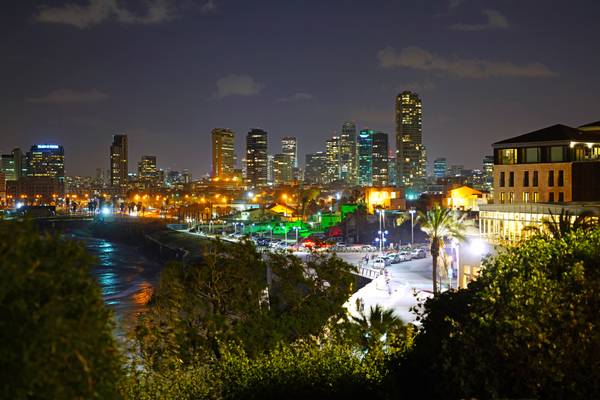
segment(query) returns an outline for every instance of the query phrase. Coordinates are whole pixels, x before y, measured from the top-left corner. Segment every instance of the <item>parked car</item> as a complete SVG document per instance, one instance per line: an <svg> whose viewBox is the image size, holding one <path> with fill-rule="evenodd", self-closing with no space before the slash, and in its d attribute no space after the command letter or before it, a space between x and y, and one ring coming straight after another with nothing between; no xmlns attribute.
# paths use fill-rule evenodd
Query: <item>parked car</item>
<svg viewBox="0 0 600 400"><path fill-rule="evenodd" d="M370 245L363 245L362 248L363 251L367 251L371 252L372 251L376 251L376 248L374 246Z"/></svg>
<svg viewBox="0 0 600 400"><path fill-rule="evenodd" d="M417 259L425 258L427 255L425 250L421 249L416 249L412 251L412 258Z"/></svg>
<svg viewBox="0 0 600 400"><path fill-rule="evenodd" d="M384 255L379 258L382 258L384 260L385 264L385 266L388 266L392 264L392 257L391 257L388 255Z"/></svg>
<svg viewBox="0 0 600 400"><path fill-rule="evenodd" d="M392 264L396 264L400 262L401 261L400 257L398 253L391 253L387 254L387 256L391 261Z"/></svg>
<svg viewBox="0 0 600 400"><path fill-rule="evenodd" d="M398 253L398 255L401 261L410 261L413 257L412 258L412 253L408 251L402 251Z"/></svg>
<svg viewBox="0 0 600 400"><path fill-rule="evenodd" d="M386 264L386 260L384 258L378 257L380 258L376 258L373 263L373 267L377 269L381 269L385 268Z"/></svg>

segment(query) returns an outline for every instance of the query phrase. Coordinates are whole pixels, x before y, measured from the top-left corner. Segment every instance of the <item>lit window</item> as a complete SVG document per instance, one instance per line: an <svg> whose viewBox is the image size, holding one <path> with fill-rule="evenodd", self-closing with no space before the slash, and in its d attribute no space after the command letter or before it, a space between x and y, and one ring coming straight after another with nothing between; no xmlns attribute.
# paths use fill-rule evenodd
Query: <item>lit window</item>
<svg viewBox="0 0 600 400"><path fill-rule="evenodd" d="M553 162L560 162L564 161L563 152L563 146L554 146L550 147L550 161Z"/></svg>
<svg viewBox="0 0 600 400"><path fill-rule="evenodd" d="M515 149L501 149L500 152L500 163L504 165L515 164L517 163L517 150Z"/></svg>

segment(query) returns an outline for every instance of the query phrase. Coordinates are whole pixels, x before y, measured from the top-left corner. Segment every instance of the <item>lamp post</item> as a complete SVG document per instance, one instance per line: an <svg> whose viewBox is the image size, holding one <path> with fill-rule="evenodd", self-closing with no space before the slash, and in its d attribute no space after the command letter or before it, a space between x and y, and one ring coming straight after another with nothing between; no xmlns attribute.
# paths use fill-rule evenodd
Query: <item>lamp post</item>
<svg viewBox="0 0 600 400"><path fill-rule="evenodd" d="M279 226L283 227L284 233L284 240L287 244L287 228L285 224L282 224Z"/></svg>
<svg viewBox="0 0 600 400"><path fill-rule="evenodd" d="M292 228L295 230L296 238L296 243L298 243L299 237L299 231L300 227L296 226Z"/></svg>
<svg viewBox="0 0 600 400"><path fill-rule="evenodd" d="M413 207L409 211L409 212L411 216L411 247L413 246L414 242L414 215L416 211Z"/></svg>

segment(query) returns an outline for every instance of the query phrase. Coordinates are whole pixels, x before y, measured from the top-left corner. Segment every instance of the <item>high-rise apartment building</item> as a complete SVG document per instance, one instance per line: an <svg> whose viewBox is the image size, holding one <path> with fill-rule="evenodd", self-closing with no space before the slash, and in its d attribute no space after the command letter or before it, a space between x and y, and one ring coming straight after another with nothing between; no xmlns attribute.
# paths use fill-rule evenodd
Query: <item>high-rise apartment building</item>
<svg viewBox="0 0 600 400"><path fill-rule="evenodd" d="M268 182L268 139L266 131L259 129L253 129L247 134L246 141L246 178L249 184L255 187L266 186Z"/></svg>
<svg viewBox="0 0 600 400"><path fill-rule="evenodd" d="M159 180L159 172L157 168L156 156L143 155L138 165L138 177L140 181L157 184Z"/></svg>
<svg viewBox="0 0 600 400"><path fill-rule="evenodd" d="M397 166L396 159L393 155L389 155L391 156L388 156L388 160L389 182L389 186L393 186L394 187L398 185L397 182L397 172L396 170ZM393 152L389 150L389 154L393 154Z"/></svg>
<svg viewBox="0 0 600 400"><path fill-rule="evenodd" d="M26 175L27 171L26 164L24 161L24 157L22 152L19 148L15 148L10 154L5 154L1 155L0 162L0 171L4 172L5 181L15 181L22 177Z"/></svg>
<svg viewBox="0 0 600 400"><path fill-rule="evenodd" d="M388 134L383 132L374 132L372 135L372 185L382 187L389 185L388 150Z"/></svg>
<svg viewBox="0 0 600 400"><path fill-rule="evenodd" d="M212 174L213 178L229 178L233 177L235 168L235 136L233 131L223 128L215 128L211 131L212 143Z"/></svg>
<svg viewBox="0 0 600 400"><path fill-rule="evenodd" d="M33 145L27 155L27 176L34 177L50 177L57 178L60 183L64 184L65 178L64 155L64 150L62 146L54 144L40 144L36 145Z"/></svg>
<svg viewBox="0 0 600 400"><path fill-rule="evenodd" d="M395 109L396 117L396 134L397 162L398 166L397 170L399 185L407 187L411 187L423 180L426 175L426 156L425 149L422 142L422 103L418 94L409 91L405 91L396 96L396 105Z"/></svg>
<svg viewBox="0 0 600 400"><path fill-rule="evenodd" d="M110 148L110 157L111 161L110 172L110 182L112 187L119 190L122 195L126 190L128 182L128 140L127 135L113 135L113 142Z"/></svg>
<svg viewBox="0 0 600 400"><path fill-rule="evenodd" d="M372 130L364 129L360 131L358 138L358 184L362 186L372 186L372 166L373 144L373 137L374 131Z"/></svg>
<svg viewBox="0 0 600 400"><path fill-rule="evenodd" d="M434 160L434 174L435 178L443 178L447 176L448 170L447 159L445 158L439 158Z"/></svg>
<svg viewBox="0 0 600 400"><path fill-rule="evenodd" d="M293 179L293 173L294 169L293 164L293 159L291 155L283 153L279 153L274 155L273 160L273 183L277 185L289 184Z"/></svg>
<svg viewBox="0 0 600 400"><path fill-rule="evenodd" d="M326 141L327 168L327 175L326 179L327 183L335 182L340 179L340 136L334 136Z"/></svg>
<svg viewBox="0 0 600 400"><path fill-rule="evenodd" d="M326 153L321 151L313 154L307 154L305 159L306 163L305 171L304 176L304 181L308 183L317 184L324 184L326 180L327 170L327 157Z"/></svg>
<svg viewBox="0 0 600 400"><path fill-rule="evenodd" d="M291 157L292 163L292 168L298 168L297 140L296 137L283 137L281 141L282 145L282 154L286 154Z"/></svg>
<svg viewBox="0 0 600 400"><path fill-rule="evenodd" d="M356 133L356 125L352 122L346 122L342 125L342 129L340 137L340 179L344 182L350 185L357 185L357 156Z"/></svg>

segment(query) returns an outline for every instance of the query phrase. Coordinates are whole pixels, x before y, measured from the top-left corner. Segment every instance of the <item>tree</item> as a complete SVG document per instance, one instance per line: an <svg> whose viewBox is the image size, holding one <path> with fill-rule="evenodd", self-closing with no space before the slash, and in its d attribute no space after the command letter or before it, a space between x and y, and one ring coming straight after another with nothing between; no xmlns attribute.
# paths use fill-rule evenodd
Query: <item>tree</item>
<svg viewBox="0 0 600 400"><path fill-rule="evenodd" d="M425 213L419 212L418 221L422 230L429 236L430 242L430 249L432 257L432 272L433 290L434 294L438 293L437 273L438 265L438 259L445 246L444 239L451 239L464 240L465 234L464 216L457 218L452 210L437 207Z"/></svg>
<svg viewBox="0 0 600 400"><path fill-rule="evenodd" d="M447 292L427 301L421 316L421 331L415 342L414 351L396 366L399 389L407 382L403 377L411 370L410 383L428 391L419 393L425 397L464 398L599 398L600 393L600 317L598 313L600 286L600 229L591 231L576 230L558 239L541 236L534 236L484 262L483 275L463 290Z"/></svg>
<svg viewBox="0 0 600 400"><path fill-rule="evenodd" d="M146 364L152 368L173 367L173 362L187 364L202 358L219 359L221 343L235 342L244 348L247 353L253 356L273 348L280 342L288 342L318 334L330 318L339 319L343 314L343 305L349 296L354 277L350 272L353 267L334 256L316 255L306 263L291 255L273 254L264 259L250 242L228 243L217 241L209 244L200 263L186 266L176 263L168 265L163 272L149 311L142 318L136 330L136 338Z"/></svg>
<svg viewBox="0 0 600 400"><path fill-rule="evenodd" d="M375 348L386 342L388 334L397 333L403 328L403 324L400 318L394 315L393 309L384 309L380 304L370 307L368 314L363 311L360 312L358 317L351 316L351 324L352 322L351 331L353 331L357 341L364 351Z"/></svg>
<svg viewBox="0 0 600 400"><path fill-rule="evenodd" d="M593 213L585 211L575 216L569 211L562 208L560 214L556 215L549 211L550 217L546 218L542 221L544 227L550 234L554 238L559 239L567 235L571 232L579 230L590 230L594 225L591 218Z"/></svg>
<svg viewBox="0 0 600 400"><path fill-rule="evenodd" d="M2 274L0 281L0 372L0 398L36 398L45 399L68 398L118 398L117 387L121 379L120 355L113 335L114 326L111 314L104 304L99 286L90 273L94 260L80 244L52 235L41 233L28 224L4 222L0 224L0 270Z"/></svg>

